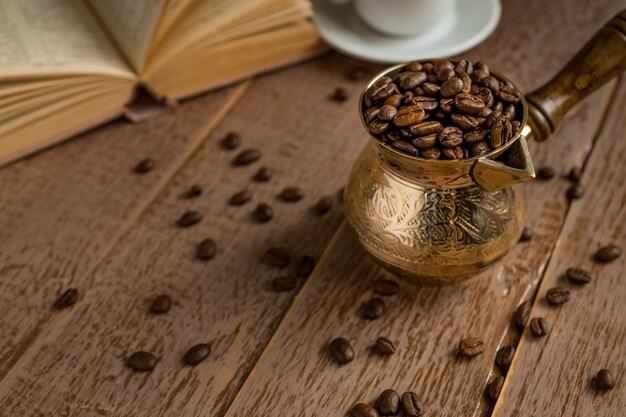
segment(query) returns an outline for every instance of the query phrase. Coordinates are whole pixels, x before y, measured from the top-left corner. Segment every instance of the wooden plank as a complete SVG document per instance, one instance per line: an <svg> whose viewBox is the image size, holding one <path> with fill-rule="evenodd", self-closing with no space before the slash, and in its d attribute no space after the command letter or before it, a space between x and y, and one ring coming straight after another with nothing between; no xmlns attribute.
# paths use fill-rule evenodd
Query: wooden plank
<svg viewBox="0 0 626 417"><path fill-rule="evenodd" d="M532 336L527 328L522 337L504 389L494 412L495 416L557 415L561 416L598 415L609 417L622 417L626 409L626 315L624 309L626 290L623 280L626 267L626 256L622 255L617 261L609 264L599 264L593 261L592 256L598 248L611 243L626 247L626 167L623 162L626 157L626 144L624 140L624 109L626 105L626 83L623 79L616 91L608 116L585 168L582 183L586 189L585 196L572 204L557 246L537 295L531 317L545 317L550 326L550 333L542 340ZM602 368L609 368L618 382L614 390L604 393L596 392L591 382L594 375ZM570 301L558 307L550 306L545 299L546 290L560 285L571 290L572 296ZM577 286L570 283L565 276L565 271L572 266L590 270L594 281L584 286Z"/></svg>
<svg viewBox="0 0 626 417"><path fill-rule="evenodd" d="M81 288L93 269L194 150L206 135L206 130L214 126L227 108L242 92L242 86L219 91L190 102L176 109L171 109L144 123L132 125L122 121L115 122L50 150L8 166L0 171L0 315L0 377L4 376L24 352L56 316L49 308L64 288L72 286ZM132 174L132 167L145 157L154 158L157 164L155 170L143 176Z"/></svg>
<svg viewBox="0 0 626 417"><path fill-rule="evenodd" d="M269 245L287 249L295 259L306 254L318 257L343 218L337 195L364 137L355 109L360 83L346 81L344 74L354 61L334 55L257 79L241 101L96 270L81 283L82 298L71 310L58 313L58 320L25 353L0 385L0 409L12 416L28 416L36 409L40 414L149 416L164 415L222 415L260 354L297 292L278 294L268 290L269 281L278 275L293 273L293 266L282 270L261 265L260 258ZM222 150L219 140L231 129L242 134L242 148L259 147L264 154L260 162L244 167L231 166L235 153ZM150 375L134 374L124 365L127 357L137 349L150 350L161 359ZM182 366L181 357L191 345L201 342L212 343L211 359L196 368ZM218 256L207 264L194 259L195 244L209 236L218 243ZM164 316L150 316L147 311L150 299L160 293L167 293L175 300L172 310ZM187 230L174 227L175 220L188 208L203 212L203 222ZM269 223L259 224L251 219L252 209L261 201L273 205L276 217ZM297 185L305 191L304 199L294 204L277 201L277 195L285 186ZM232 194L246 187L253 193L253 200L240 208L226 204ZM322 195L333 197L333 209L322 218L311 209ZM182 200L179 193L192 183L201 184L205 193L195 200ZM254 183L250 179L261 165L269 166L275 173L269 183ZM328 98L339 84L348 89L351 99L339 104Z"/></svg>

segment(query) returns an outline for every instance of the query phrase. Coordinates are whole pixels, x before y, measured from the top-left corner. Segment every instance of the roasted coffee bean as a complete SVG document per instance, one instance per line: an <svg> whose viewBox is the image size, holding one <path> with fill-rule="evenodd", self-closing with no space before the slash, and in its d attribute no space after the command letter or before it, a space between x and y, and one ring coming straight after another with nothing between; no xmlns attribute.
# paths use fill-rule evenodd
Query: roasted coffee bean
<svg viewBox="0 0 626 417"><path fill-rule="evenodd" d="M379 110L378 114L378 118L383 121L390 121L395 117L398 112L398 110L394 107L390 105L383 105Z"/></svg>
<svg viewBox="0 0 626 417"><path fill-rule="evenodd" d="M440 159L441 155L441 151L439 148L435 147L429 147L431 148L423 149L421 152L421 156L428 159Z"/></svg>
<svg viewBox="0 0 626 417"><path fill-rule="evenodd" d="M471 153L471 155L474 157L483 155L489 152L491 149L489 145L486 141L482 141L472 144Z"/></svg>
<svg viewBox="0 0 626 417"><path fill-rule="evenodd" d="M138 174L143 174L147 173L151 171L155 168L156 164L155 160L150 158L146 158L138 163L134 168L133 171Z"/></svg>
<svg viewBox="0 0 626 417"><path fill-rule="evenodd" d="M394 344L388 339L384 337L379 337L376 341L375 345L375 349L381 354L386 356L395 353L396 348Z"/></svg>
<svg viewBox="0 0 626 417"><path fill-rule="evenodd" d="M236 165L241 166L250 164L256 161L261 158L261 153L258 149L252 148L243 151L237 155L237 157L233 160L233 164Z"/></svg>
<svg viewBox="0 0 626 417"><path fill-rule="evenodd" d="M546 294L546 298L549 304L554 305L559 305L565 303L569 301L571 297L570 291L564 288L560 287L555 287L548 290Z"/></svg>
<svg viewBox="0 0 626 417"><path fill-rule="evenodd" d="M405 95L401 94L394 94L386 99L383 104L383 108L386 105L391 106L397 108L405 101Z"/></svg>
<svg viewBox="0 0 626 417"><path fill-rule="evenodd" d="M591 282L592 278L591 273L581 268L573 267L567 268L566 274L570 282L577 284L586 284Z"/></svg>
<svg viewBox="0 0 626 417"><path fill-rule="evenodd" d="M325 196L326 197L321 197L318 201L315 206L315 211L316 211L318 215L322 216L329 212L332 206L332 199L331 197Z"/></svg>
<svg viewBox="0 0 626 417"><path fill-rule="evenodd" d="M470 88L470 94L475 95L477 95L482 87L477 86L479 85L473 84L472 85Z"/></svg>
<svg viewBox="0 0 626 417"><path fill-rule="evenodd" d="M143 351L139 351L132 354L128 359L127 364L132 370L140 372L145 372L153 370L157 362L157 358L150 353Z"/></svg>
<svg viewBox="0 0 626 417"><path fill-rule="evenodd" d="M183 361L185 364L194 366L197 365L206 359L210 354L211 349L209 344L201 343L193 346L188 350L184 356Z"/></svg>
<svg viewBox="0 0 626 417"><path fill-rule="evenodd" d="M189 199L197 197L201 195L202 193L202 189L200 185L196 184L194 184L185 192L184 197Z"/></svg>
<svg viewBox="0 0 626 417"><path fill-rule="evenodd" d="M150 306L150 312L157 314L162 314L166 313L170 310L171 306L171 298L168 296L163 294L156 297L152 302Z"/></svg>
<svg viewBox="0 0 626 417"><path fill-rule="evenodd" d="M441 87L433 82L426 82L421 85L421 87L426 95L433 95L437 94L440 90Z"/></svg>
<svg viewBox="0 0 626 417"><path fill-rule="evenodd" d="M488 107L492 107L494 102L494 98L492 93L490 89L485 87L480 87L476 93L474 93L476 98L477 97Z"/></svg>
<svg viewBox="0 0 626 417"><path fill-rule="evenodd" d="M452 122L457 126L466 131L472 130L480 126L485 122L485 118L474 117L464 114L457 113L453 113L450 117Z"/></svg>
<svg viewBox="0 0 626 417"><path fill-rule="evenodd" d="M519 239L519 242L527 242L531 240L533 236L533 231L531 228L525 227L524 227L522 231L521 235Z"/></svg>
<svg viewBox="0 0 626 417"><path fill-rule="evenodd" d="M418 156L418 150L412 145L406 142L402 141L397 141L392 143L391 142L391 146L396 149L409 155L414 156Z"/></svg>
<svg viewBox="0 0 626 417"><path fill-rule="evenodd" d="M519 305L515 312L514 317L514 321L517 328L521 331L526 325L530 316L531 308L532 310L532 305L531 301L525 301Z"/></svg>
<svg viewBox="0 0 626 417"><path fill-rule="evenodd" d="M495 109L486 117L485 124L488 128L492 128L495 121L501 119L502 114L502 110Z"/></svg>
<svg viewBox="0 0 626 417"><path fill-rule="evenodd" d="M394 123L396 126L403 127L407 126L414 125L422 121L426 116L425 111L421 108L417 106L407 106L400 109L394 118Z"/></svg>
<svg viewBox="0 0 626 417"><path fill-rule="evenodd" d="M504 134L504 125L502 117L494 122L491 126L490 135L490 143L493 149L500 147L503 144L505 139Z"/></svg>
<svg viewBox="0 0 626 417"><path fill-rule="evenodd" d="M376 84L370 89L369 96L374 102L382 101L394 94L400 93L397 87L393 82L386 82L388 83Z"/></svg>
<svg viewBox="0 0 626 417"><path fill-rule="evenodd" d="M438 136L438 141L442 146L451 148L459 146L463 141L463 134L462 130L456 127L445 127L439 131Z"/></svg>
<svg viewBox="0 0 626 417"><path fill-rule="evenodd" d="M252 179L257 182L265 182L269 181L272 175L272 171L267 167L261 167L255 174Z"/></svg>
<svg viewBox="0 0 626 417"><path fill-rule="evenodd" d="M458 347L458 353L463 356L468 357L473 357L483 353L485 347L483 342L479 339L473 337L469 337L460 341Z"/></svg>
<svg viewBox="0 0 626 417"><path fill-rule="evenodd" d="M503 386L504 382L504 378L501 376L497 376L489 383L487 389L487 393L489 397L492 402L496 402L499 396Z"/></svg>
<svg viewBox="0 0 626 417"><path fill-rule="evenodd" d="M54 307L59 310L67 308L73 305L77 301L78 297L78 290L74 288L69 288L54 302Z"/></svg>
<svg viewBox="0 0 626 417"><path fill-rule="evenodd" d="M464 113L474 115L479 115L484 107L485 107L485 103L478 97L469 94L461 93L456 95L454 100L455 106L458 110Z"/></svg>
<svg viewBox="0 0 626 417"><path fill-rule="evenodd" d="M433 133L428 135L418 137L412 140L412 142L416 147L420 148L424 148L424 149L432 147L436 142L437 138L437 133Z"/></svg>
<svg viewBox="0 0 626 417"><path fill-rule="evenodd" d="M538 317L540 318L535 318L531 319L530 324L530 328L534 336L539 337L543 337L547 335L549 331L549 327L547 322L544 318Z"/></svg>
<svg viewBox="0 0 626 417"><path fill-rule="evenodd" d="M424 96L425 93L421 87L417 87L412 91L407 91L404 93L405 101L406 103L409 99L410 100L416 96Z"/></svg>
<svg viewBox="0 0 626 417"><path fill-rule="evenodd" d="M383 140L387 143L396 142L394 141L400 140L400 131L399 131L394 127L386 132L383 136Z"/></svg>
<svg viewBox="0 0 626 417"><path fill-rule="evenodd" d="M464 84L462 79L458 77L451 77L441 85L440 93L442 97L447 98L452 97L459 93L463 90Z"/></svg>
<svg viewBox="0 0 626 417"><path fill-rule="evenodd" d="M356 403L352 408L350 412L350 417L378 417L378 414L375 409L371 405L364 403Z"/></svg>
<svg viewBox="0 0 626 417"><path fill-rule="evenodd" d="M362 79L367 75L368 71L366 68L362 67L354 67L348 71L346 75L349 80L353 81L357 81Z"/></svg>
<svg viewBox="0 0 626 417"><path fill-rule="evenodd" d="M205 261L213 259L215 257L217 250L217 246L214 240L208 238L199 243L196 250L196 257L197 259Z"/></svg>
<svg viewBox="0 0 626 417"><path fill-rule="evenodd" d="M297 283L296 278L289 276L282 276L273 279L271 283L272 290L279 292L291 291L296 287Z"/></svg>
<svg viewBox="0 0 626 417"><path fill-rule="evenodd" d="M498 80L494 77L492 76L488 76L481 79L480 82L483 86L490 89L492 93L492 94L497 95L500 91L500 84Z"/></svg>
<svg viewBox="0 0 626 417"><path fill-rule="evenodd" d="M503 347L498 350L496 355L495 362L497 366L504 370L507 370L512 362L515 353L515 349L512 345L508 345Z"/></svg>
<svg viewBox="0 0 626 417"><path fill-rule="evenodd" d="M433 71L436 73L441 71L445 69L450 69L454 70L455 66L451 61L447 60L439 60L434 62L434 64Z"/></svg>
<svg viewBox="0 0 626 417"><path fill-rule="evenodd" d="M582 174L582 169L579 167L574 167L569 171L568 178L569 180L573 182L578 182L581 180Z"/></svg>
<svg viewBox="0 0 626 417"><path fill-rule="evenodd" d="M262 258L263 262L271 266L282 268L290 264L291 260L289 253L282 249L275 247L270 247L264 254Z"/></svg>
<svg viewBox="0 0 626 417"><path fill-rule="evenodd" d="M513 121L511 121L512 131L512 135L515 136L520 132L521 128L521 124L519 121L515 120Z"/></svg>
<svg viewBox="0 0 626 417"><path fill-rule="evenodd" d="M537 176L539 179L546 180L552 179L556 174L556 170L552 167L548 166L540 167L537 171Z"/></svg>
<svg viewBox="0 0 626 417"><path fill-rule="evenodd" d="M457 74L457 77L461 79L463 82L463 87L461 91L463 93L470 93L471 89L472 83L470 76L466 73L465 72L461 72Z"/></svg>
<svg viewBox="0 0 626 417"><path fill-rule="evenodd" d="M241 138L239 134L235 132L230 132L226 134L226 136L221 140L221 144L224 149L229 150L233 150L237 148L240 144L241 142Z"/></svg>
<svg viewBox="0 0 626 417"><path fill-rule="evenodd" d="M250 191L246 190L242 190L234 194L229 200L229 204L232 206L238 206L242 205L246 203L252 199L252 195Z"/></svg>
<svg viewBox="0 0 626 417"><path fill-rule="evenodd" d="M197 211L186 211L177 221L177 226L183 228L192 226L196 224L202 220L202 214Z"/></svg>
<svg viewBox="0 0 626 417"><path fill-rule="evenodd" d="M471 68L468 72L468 62L470 66L472 65L471 61L470 61L463 59L459 61L458 61L455 67L455 72L459 73L460 72L465 72L472 73Z"/></svg>
<svg viewBox="0 0 626 417"><path fill-rule="evenodd" d="M257 206L253 213L253 217L257 219L259 222L264 223L269 222L273 217L273 209L268 205L264 203L262 203Z"/></svg>
<svg viewBox="0 0 626 417"><path fill-rule="evenodd" d="M456 74L453 69L447 68L445 68L436 73L437 79L438 81L443 83L448 80L455 77Z"/></svg>
<svg viewBox="0 0 626 417"><path fill-rule="evenodd" d="M481 111L476 115L480 118L486 119L492 112L492 110L486 106L481 109Z"/></svg>
<svg viewBox="0 0 626 417"><path fill-rule="evenodd" d="M487 64L484 63L480 61L478 61L474 64L474 68L477 69L481 70L487 73L487 75L490 75L490 69Z"/></svg>
<svg viewBox="0 0 626 417"><path fill-rule="evenodd" d="M435 98L427 96L417 96L407 101L407 105L415 106L422 109L426 111L431 111L435 110L438 106L438 102Z"/></svg>
<svg viewBox="0 0 626 417"><path fill-rule="evenodd" d="M489 74L488 73L484 71L479 69L475 69L470 75L471 80L476 83L481 82L484 78L489 76Z"/></svg>
<svg viewBox="0 0 626 417"><path fill-rule="evenodd" d="M381 120L376 120L369 124L369 129L370 133L377 135L382 133L386 131L389 126L389 122L379 121Z"/></svg>
<svg viewBox="0 0 626 417"><path fill-rule="evenodd" d="M497 93L497 97L504 101L508 103L516 103L519 101L519 97L515 94L513 94L507 93L501 90Z"/></svg>
<svg viewBox="0 0 626 417"><path fill-rule="evenodd" d="M509 121L514 120L516 116L516 109L514 105L512 104L510 104L504 109L503 114Z"/></svg>
<svg viewBox="0 0 626 417"><path fill-rule="evenodd" d="M503 118L503 133L504 141L505 143L509 141L509 139L513 137L512 130L512 126L509 120L505 118Z"/></svg>
<svg viewBox="0 0 626 417"><path fill-rule="evenodd" d="M594 255L595 262L604 263L609 263L614 261L620 257L622 253L622 248L614 244L610 244L600 248Z"/></svg>
<svg viewBox="0 0 626 417"><path fill-rule="evenodd" d="M489 130L483 127L479 127L479 128L474 129L464 134L463 138L464 138L465 142L472 144L475 143L483 141L487 136L489 132Z"/></svg>
<svg viewBox="0 0 626 417"><path fill-rule="evenodd" d="M406 72L407 71L415 72L422 71L423 67L421 63L419 61L415 61L410 63L405 67Z"/></svg>
<svg viewBox="0 0 626 417"><path fill-rule="evenodd" d="M403 77L399 83L400 87L406 90L411 90L417 87L427 80L427 73L419 71L421 72L406 72L407 75Z"/></svg>
<svg viewBox="0 0 626 417"><path fill-rule="evenodd" d="M465 153L462 147L458 146L453 148L447 147L442 147L441 151L445 157L446 156L449 159L453 160L457 159L461 159L465 157Z"/></svg>
<svg viewBox="0 0 626 417"><path fill-rule="evenodd" d="M390 416L398 414L400 406L400 396L395 390L389 389L384 391L383 391L377 400L376 404L380 415L385 416Z"/></svg>
<svg viewBox="0 0 626 417"><path fill-rule="evenodd" d="M399 291L399 285L397 282L384 278L380 278L375 281L374 287L374 292L381 295L388 296L397 294Z"/></svg>
<svg viewBox="0 0 626 417"><path fill-rule="evenodd" d="M342 102L346 101L349 97L349 93L348 92L345 88L339 87L334 90L334 91L331 97L334 101L338 102Z"/></svg>
<svg viewBox="0 0 626 417"><path fill-rule="evenodd" d="M421 136L426 135L437 132L441 130L442 126L441 122L437 121L424 121L417 124L408 127L407 129L410 135L415 136Z"/></svg>
<svg viewBox="0 0 626 417"><path fill-rule="evenodd" d="M455 111L456 110L454 106L454 98L444 98L440 100L439 104L439 108L443 111L447 113L451 113Z"/></svg>
<svg viewBox="0 0 626 417"><path fill-rule="evenodd" d="M368 124L377 119L380 108L377 106L369 106L366 110L364 114L365 119Z"/></svg>
<svg viewBox="0 0 626 417"><path fill-rule="evenodd" d="M291 186L293 187L288 187L282 190L278 197L283 201L288 202L296 202L300 200L304 197L304 192L299 187Z"/></svg>
<svg viewBox="0 0 626 417"><path fill-rule="evenodd" d="M363 308L363 316L367 319L371 320L376 319L380 317L384 314L385 310L385 304L383 300L379 298L375 297L366 302Z"/></svg>
<svg viewBox="0 0 626 417"><path fill-rule="evenodd" d="M581 198L584 194L584 187L579 183L575 183L569 187L566 193L567 197L571 200L573 200Z"/></svg>
<svg viewBox="0 0 626 417"><path fill-rule="evenodd" d="M419 417L423 414L425 409L423 405L420 401L416 393L412 392L405 392L401 398L402 407L406 416L409 417Z"/></svg>
<svg viewBox="0 0 626 417"><path fill-rule="evenodd" d="M597 389L603 391L610 390L614 388L615 384L615 380L611 372L607 369L601 369L596 375L594 379L594 384Z"/></svg>
<svg viewBox="0 0 626 417"><path fill-rule="evenodd" d="M334 359L340 364L346 364L350 362L354 359L354 351L351 345L345 338L340 337L331 341L329 346L329 350Z"/></svg>
<svg viewBox="0 0 626 417"><path fill-rule="evenodd" d="M431 62L427 62L422 64L422 70L428 74L430 74L434 72L434 64Z"/></svg>
<svg viewBox="0 0 626 417"><path fill-rule="evenodd" d="M296 277L308 277L314 269L315 265L315 259L310 256L306 255L301 258L296 269Z"/></svg>

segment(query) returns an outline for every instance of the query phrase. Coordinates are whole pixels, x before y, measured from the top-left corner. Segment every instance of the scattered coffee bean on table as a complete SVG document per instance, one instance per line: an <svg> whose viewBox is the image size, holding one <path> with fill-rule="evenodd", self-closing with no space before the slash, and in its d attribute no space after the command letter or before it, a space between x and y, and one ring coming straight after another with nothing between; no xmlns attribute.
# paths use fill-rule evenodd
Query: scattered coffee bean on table
<svg viewBox="0 0 626 417"><path fill-rule="evenodd" d="M77 289L73 288L69 288L55 301L54 306L57 310L65 309L73 305L77 301L78 297L78 293Z"/></svg>
<svg viewBox="0 0 626 417"><path fill-rule="evenodd" d="M334 100L338 102L342 102L346 101L349 97L347 90L341 87L337 87L339 88L336 88L331 97Z"/></svg>
<svg viewBox="0 0 626 417"><path fill-rule="evenodd" d="M531 240L533 236L533 230L525 226L520 237L519 242L527 242Z"/></svg>
<svg viewBox="0 0 626 417"><path fill-rule="evenodd" d="M229 205L234 206L240 206L248 202L252 199L252 195L250 191L246 190L243 190L238 192L231 196L229 200Z"/></svg>
<svg viewBox="0 0 626 417"><path fill-rule="evenodd" d="M234 165L242 166L250 164L260 159L261 157L261 153L258 149L252 148L253 149L248 149L241 152L237 156L233 161Z"/></svg>
<svg viewBox="0 0 626 417"><path fill-rule="evenodd" d="M286 202L296 202L302 199L304 195L303 191L298 187L288 187L284 189L283 189L279 195L280 199Z"/></svg>
<svg viewBox="0 0 626 417"><path fill-rule="evenodd" d="M555 287L548 290L546 294L546 298L549 304L554 305L558 305L563 304L569 301L571 297L570 291L565 288L561 287Z"/></svg>
<svg viewBox="0 0 626 417"><path fill-rule="evenodd" d="M196 258L199 260L205 261L213 259L215 257L217 250L217 246L214 240L207 238L198 244L196 251Z"/></svg>
<svg viewBox="0 0 626 417"><path fill-rule="evenodd" d="M196 224L202 220L202 214L196 211L187 211L178 219L177 224L178 227L184 228L192 226Z"/></svg>
<svg viewBox="0 0 626 417"><path fill-rule="evenodd" d="M381 393L377 400L376 405L380 415L385 416L392 416L398 414L400 407L400 396L395 390L391 389L387 389Z"/></svg>
<svg viewBox="0 0 626 417"><path fill-rule="evenodd" d="M170 310L171 306L171 298L166 295L158 295L152 302L150 306L150 311L155 314L162 314L166 313Z"/></svg>
<svg viewBox="0 0 626 417"><path fill-rule="evenodd" d="M235 132L230 132L221 140L221 144L224 149L229 150L233 150L237 148L240 144L241 140L241 138L239 134Z"/></svg>
<svg viewBox="0 0 626 417"><path fill-rule="evenodd" d="M354 359L354 351L351 345L345 338L340 337L331 341L329 346L329 350L334 359L340 364L346 364L350 362Z"/></svg>
<svg viewBox="0 0 626 417"><path fill-rule="evenodd" d="M547 335L549 331L549 327L547 321L543 318L539 317L537 318L533 318L530 322L530 328L533 334L537 337L543 337Z"/></svg>
<svg viewBox="0 0 626 417"><path fill-rule="evenodd" d="M367 319L371 320L376 319L380 317L384 314L385 310L385 305L383 300L379 298L372 298L364 305L363 310L363 316Z"/></svg>
<svg viewBox="0 0 626 417"><path fill-rule="evenodd" d="M210 354L211 349L209 344L201 343L197 344L190 348L184 356L183 360L185 364L194 366L197 365L206 359Z"/></svg>
<svg viewBox="0 0 626 417"><path fill-rule="evenodd" d="M128 359L127 364L132 370L140 372L145 372L153 370L157 362L157 358L150 353L143 351L139 351L132 354Z"/></svg>
<svg viewBox="0 0 626 417"><path fill-rule="evenodd" d="M577 183L576 183L571 186L568 189L566 193L568 198L571 200L573 200L581 198L584 194L584 188L581 184Z"/></svg>
<svg viewBox="0 0 626 417"><path fill-rule="evenodd" d="M350 417L378 417L378 414L375 409L371 405L364 403L356 403L352 408L350 412Z"/></svg>
<svg viewBox="0 0 626 417"><path fill-rule="evenodd" d="M269 181L272 175L272 171L267 167L261 167L255 174L252 179L257 182L265 182Z"/></svg>
<svg viewBox="0 0 626 417"><path fill-rule="evenodd" d="M622 253L622 248L614 244L610 244L600 248L595 254L594 258L596 262L603 263L609 263L614 261L620 257Z"/></svg>
<svg viewBox="0 0 626 417"><path fill-rule="evenodd" d="M586 284L591 282L592 278L591 273L581 268L573 267L567 268L566 274L570 282L577 284Z"/></svg>
<svg viewBox="0 0 626 417"><path fill-rule="evenodd" d="M295 278L291 276L282 276L273 279L271 283L272 289L277 292L282 292L289 291L293 290L296 286L297 282Z"/></svg>
<svg viewBox="0 0 626 417"><path fill-rule="evenodd" d="M308 277L311 273L315 267L315 259L310 256L306 255L301 258L296 269L296 277Z"/></svg>
<svg viewBox="0 0 626 417"><path fill-rule="evenodd" d="M405 392L401 398L402 407L407 417L419 417L423 414L425 409L423 405L419 400L418 395L414 392Z"/></svg>
<svg viewBox="0 0 626 417"><path fill-rule="evenodd" d="M146 158L138 163L134 168L133 171L138 174L143 174L147 173L151 171L155 168L156 164L155 160L154 160L150 158Z"/></svg>
<svg viewBox="0 0 626 417"><path fill-rule="evenodd" d="M499 349L496 355L495 361L496 365L500 367L503 370L507 370L511 363L514 357L515 352L515 348L511 345L507 345Z"/></svg>
<svg viewBox="0 0 626 417"><path fill-rule="evenodd" d="M324 196L326 197L321 197L318 201L315 206L315 211L316 211L318 215L322 216L329 212L332 206L332 200L330 197Z"/></svg>
<svg viewBox="0 0 626 417"><path fill-rule="evenodd" d="M601 369L596 375L594 379L594 384L597 390L609 390L613 389L615 385L615 381L613 376L608 369Z"/></svg>
<svg viewBox="0 0 626 417"><path fill-rule="evenodd" d="M256 207L253 213L254 218L261 223L266 223L270 221L273 217L273 210L268 204L262 203Z"/></svg>
<svg viewBox="0 0 626 417"><path fill-rule="evenodd" d="M396 282L388 279L380 278L375 281L374 287L374 292L381 295L387 296L396 295L399 291L399 284Z"/></svg>
<svg viewBox="0 0 626 417"><path fill-rule="evenodd" d="M189 199L197 197L201 195L202 193L202 189L200 185L196 184L194 184L188 189L184 195L185 198L189 198Z"/></svg>
<svg viewBox="0 0 626 417"><path fill-rule="evenodd" d="M365 68L361 67L357 67L350 69L346 74L348 79L352 81L357 81L362 79L367 75L367 71Z"/></svg>
<svg viewBox="0 0 626 417"><path fill-rule="evenodd" d="M458 353L463 356L468 357L473 357L483 353L485 348L484 344L481 340L474 337L469 337L460 341L458 347Z"/></svg>
<svg viewBox="0 0 626 417"><path fill-rule="evenodd" d="M264 254L262 258L263 262L272 266L281 268L287 266L291 262L291 258L288 252L279 248L274 247L270 247Z"/></svg>
<svg viewBox="0 0 626 417"><path fill-rule="evenodd" d="M396 350L395 344L385 337L379 337L376 341L375 345L374 346L377 351L381 354L386 356L394 354Z"/></svg>
<svg viewBox="0 0 626 417"><path fill-rule="evenodd" d="M496 402L499 396L503 386L504 382L504 377L500 376L497 376L488 384L487 389L487 393L491 401Z"/></svg>
<svg viewBox="0 0 626 417"><path fill-rule="evenodd" d="M552 167L546 166L548 167L542 167L537 170L537 176L539 179L546 180L552 179L556 174L556 170Z"/></svg>
<svg viewBox="0 0 626 417"><path fill-rule="evenodd" d="M526 301L519 305L515 312L514 317L514 322L519 331L523 330L527 323L530 316L531 308L532 310L532 305L531 301Z"/></svg>

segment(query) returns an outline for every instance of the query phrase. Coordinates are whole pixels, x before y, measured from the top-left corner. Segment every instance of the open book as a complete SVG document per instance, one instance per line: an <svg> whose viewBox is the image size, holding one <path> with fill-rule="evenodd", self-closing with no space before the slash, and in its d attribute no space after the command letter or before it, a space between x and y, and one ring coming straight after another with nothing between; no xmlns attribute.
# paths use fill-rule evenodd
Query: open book
<svg viewBox="0 0 626 417"><path fill-rule="evenodd" d="M0 0L0 165L59 141L94 125L119 116L133 97L138 85L142 85L157 99L170 102L317 54L324 49L309 19L311 8L307 0Z"/></svg>

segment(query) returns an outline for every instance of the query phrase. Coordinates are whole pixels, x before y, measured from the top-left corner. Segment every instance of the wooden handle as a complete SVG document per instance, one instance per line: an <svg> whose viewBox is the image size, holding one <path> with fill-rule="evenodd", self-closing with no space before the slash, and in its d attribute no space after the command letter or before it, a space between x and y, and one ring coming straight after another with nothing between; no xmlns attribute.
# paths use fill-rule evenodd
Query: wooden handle
<svg viewBox="0 0 626 417"><path fill-rule="evenodd" d="M536 140L543 141L554 131L569 110L577 103L611 79L618 75L626 69L626 9L612 19L601 29L595 35L558 74L543 86L526 96L529 106L530 124Z"/></svg>

